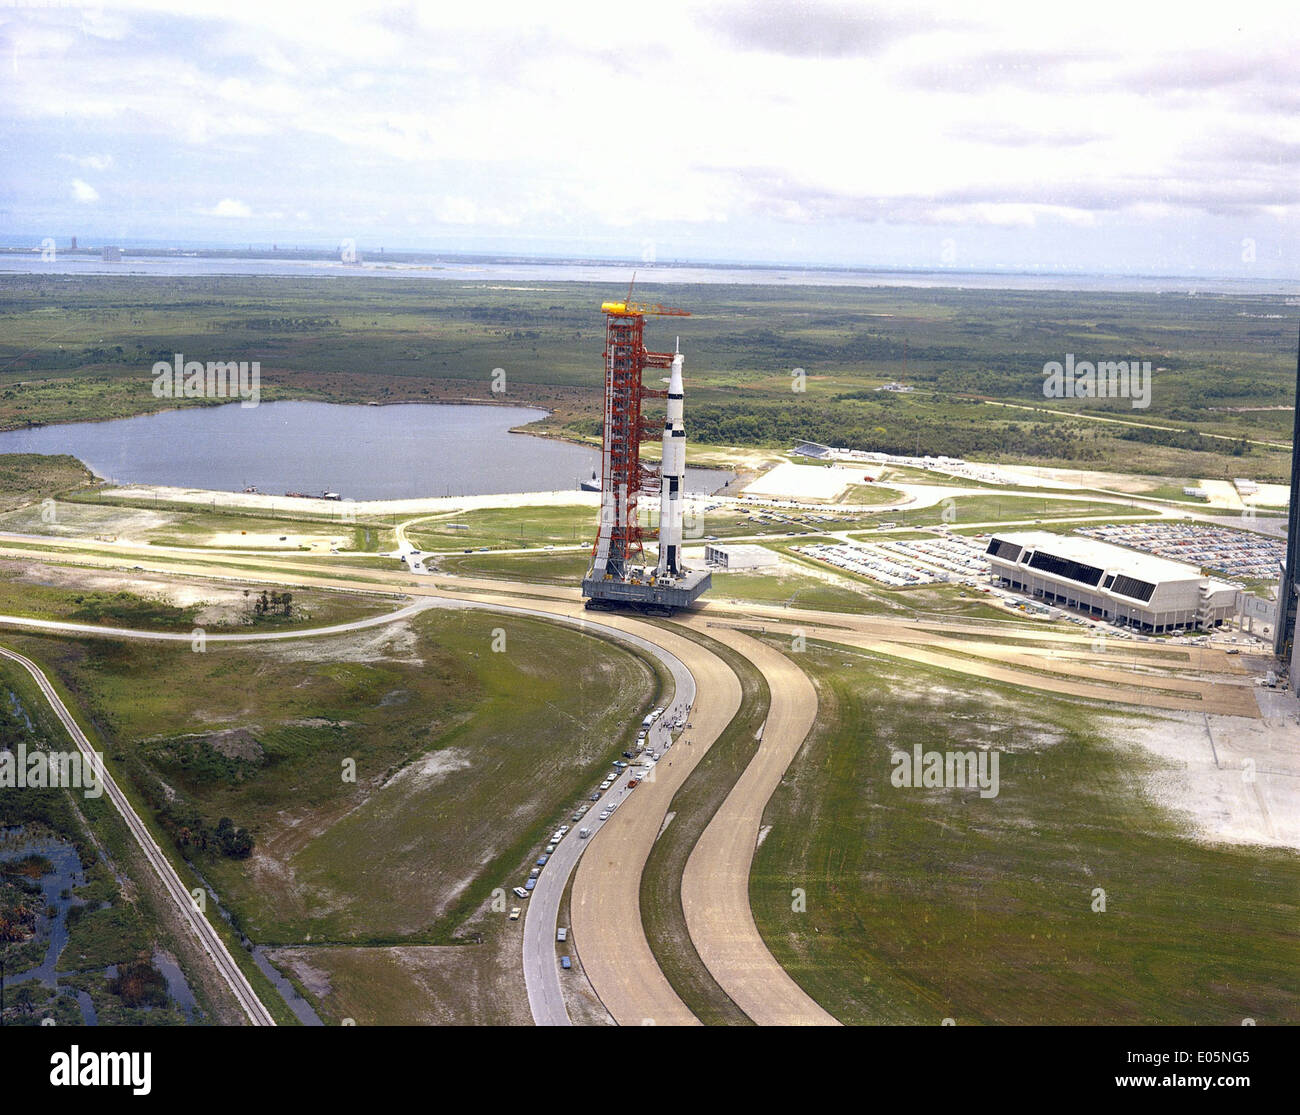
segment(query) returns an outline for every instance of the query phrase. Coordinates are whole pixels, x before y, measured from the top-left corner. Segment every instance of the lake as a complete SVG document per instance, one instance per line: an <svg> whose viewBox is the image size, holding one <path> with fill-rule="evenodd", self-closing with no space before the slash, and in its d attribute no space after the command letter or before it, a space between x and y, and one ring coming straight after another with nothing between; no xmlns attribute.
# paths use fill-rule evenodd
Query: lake
<svg viewBox="0 0 1300 1115"><path fill-rule="evenodd" d="M238 404L188 407L108 422L66 424L0 432L0 453L71 453L102 477L116 482L234 491L252 487L265 494L336 492L346 499L370 500L574 490L599 467L599 451L557 440L510 432L510 428L543 418L547 412L538 408L444 404L349 405L278 400L245 409ZM689 469L686 490L711 493L732 478L722 470Z"/></svg>

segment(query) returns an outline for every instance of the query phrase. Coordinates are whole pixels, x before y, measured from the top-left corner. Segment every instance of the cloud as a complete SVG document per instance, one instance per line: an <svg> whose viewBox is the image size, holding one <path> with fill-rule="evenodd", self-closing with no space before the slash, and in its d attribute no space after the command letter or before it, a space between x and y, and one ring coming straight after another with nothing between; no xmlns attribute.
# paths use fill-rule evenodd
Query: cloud
<svg viewBox="0 0 1300 1115"><path fill-rule="evenodd" d="M110 169L113 165L113 155L96 155L78 156L64 153L59 155L60 159L71 163L82 169L92 170L102 172Z"/></svg>
<svg viewBox="0 0 1300 1115"><path fill-rule="evenodd" d="M909 67L903 75L910 84L926 90L964 93L1004 87L1016 87L1046 90L1080 83L1080 68L1102 57L1080 50L1034 50L992 49L975 53L936 57Z"/></svg>
<svg viewBox="0 0 1300 1115"><path fill-rule="evenodd" d="M221 218L227 218L244 219L252 216L252 210L247 204L241 201L229 198L224 198L210 209L203 211L206 215Z"/></svg>
<svg viewBox="0 0 1300 1115"><path fill-rule="evenodd" d="M711 8L698 16L699 23L741 49L799 57L844 58L877 54L897 40L932 25L931 21L919 17L888 14L851 4L815 0L799 4L784 3L765 6L751 3Z"/></svg>
<svg viewBox="0 0 1300 1115"><path fill-rule="evenodd" d="M1028 127L1018 122L1004 121L963 121L948 130L949 137L956 140L979 143L1002 147L1043 147L1064 148L1080 146L1105 139L1104 133L1095 130L1079 129L1063 126L1058 129Z"/></svg>
<svg viewBox="0 0 1300 1115"><path fill-rule="evenodd" d="M80 178L72 180L72 198L79 203L87 204L99 201L99 193L95 188Z"/></svg>
<svg viewBox="0 0 1300 1115"><path fill-rule="evenodd" d="M1300 73L1289 64L1300 48L1300 28L1251 13L1252 0L1224 8L1186 8L1175 22L1125 0L1096 0L1081 11L1016 0L952 14L931 0L698 0L661 6L637 27L634 49L598 0L500 0L494 5L325 5L306 0L187 0L183 16L163 0L113 0L114 35L87 34L74 8L20 5L0 32L6 67L4 149L27 182L5 199L7 227L52 228L49 194L58 194L56 216L83 220L98 191L84 182L63 195L64 172L100 177L107 187L94 213L117 229L198 237L220 224L227 239L358 236L397 246L413 226L429 239L491 237L502 243L566 237L572 249L649 235L724 259L769 249L873 253L892 227L915 229L1031 230L1045 242L1093 223L1098 244L1117 227L1137 254L1166 238L1209 242L1212 223L1277 220L1279 235L1300 235Z"/></svg>

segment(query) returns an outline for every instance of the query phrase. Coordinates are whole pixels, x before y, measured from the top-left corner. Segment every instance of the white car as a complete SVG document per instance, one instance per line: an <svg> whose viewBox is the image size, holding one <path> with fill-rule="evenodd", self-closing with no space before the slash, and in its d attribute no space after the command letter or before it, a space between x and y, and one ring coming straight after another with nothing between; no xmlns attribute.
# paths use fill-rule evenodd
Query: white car
<svg viewBox="0 0 1300 1115"><path fill-rule="evenodd" d="M608 819L610 815L611 811L608 809L604 809L599 815L599 820L603 821Z"/></svg>

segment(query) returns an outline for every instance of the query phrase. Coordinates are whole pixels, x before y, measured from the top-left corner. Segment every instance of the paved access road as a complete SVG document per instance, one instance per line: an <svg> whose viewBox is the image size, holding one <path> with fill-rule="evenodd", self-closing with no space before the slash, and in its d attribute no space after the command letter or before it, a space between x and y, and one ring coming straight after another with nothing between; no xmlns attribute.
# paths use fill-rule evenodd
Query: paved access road
<svg viewBox="0 0 1300 1115"><path fill-rule="evenodd" d="M568 822L571 828L550 856L528 901L523 944L525 980L532 1014L536 1025L571 1025L563 999L555 942L559 908L565 887L583 852L594 845L602 829L614 820L616 813L604 822L598 816L607 806L628 801L640 788L626 789L632 773L626 769L598 802L593 802L581 822ZM653 725L648 738L658 752L669 739L668 725L678 712L690 707L695 698L695 681L684 662L646 638L589 621L584 628L633 645L657 657L673 674L674 692L665 712ZM574 929L570 930L574 949L581 947L585 969L588 951ZM591 829L591 836L583 841L577 833L583 828ZM593 951L599 951L599 942L594 942Z"/></svg>
<svg viewBox="0 0 1300 1115"><path fill-rule="evenodd" d="M135 810L107 771L101 768L92 745L63 702L45 674L35 663L18 653L0 647L0 655L19 664L31 675L83 756L94 761L101 774L106 792L184 919L188 922L215 966L253 1025L275 1025L274 1018L262 1002L216 931L196 908L191 895Z"/></svg>

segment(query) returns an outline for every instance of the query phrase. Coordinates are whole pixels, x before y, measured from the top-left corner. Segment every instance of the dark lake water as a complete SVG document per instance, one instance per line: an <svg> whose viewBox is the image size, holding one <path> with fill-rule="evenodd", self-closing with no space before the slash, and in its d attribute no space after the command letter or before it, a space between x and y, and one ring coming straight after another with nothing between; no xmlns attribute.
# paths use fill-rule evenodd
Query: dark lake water
<svg viewBox="0 0 1300 1115"><path fill-rule="evenodd" d="M338 492L345 499L368 500L574 490L599 467L599 452L564 442L509 432L511 428L545 416L545 411L533 408L442 404L352 405L282 401L245 408L237 404L191 407L100 423L75 423L0 433L0 452L72 453L102 477L118 482L239 491L251 486L266 494ZM687 491L712 492L730 480L730 472L691 469L687 478Z"/></svg>

